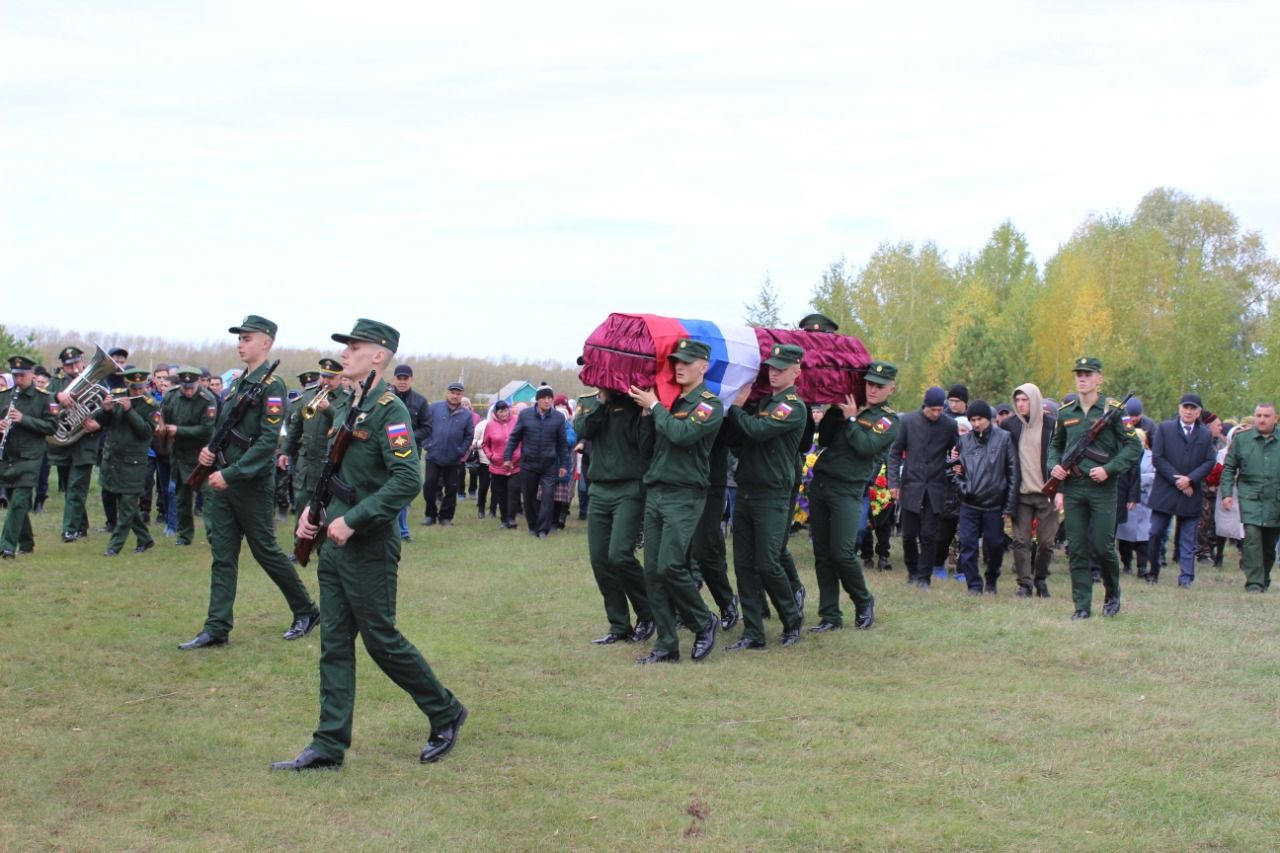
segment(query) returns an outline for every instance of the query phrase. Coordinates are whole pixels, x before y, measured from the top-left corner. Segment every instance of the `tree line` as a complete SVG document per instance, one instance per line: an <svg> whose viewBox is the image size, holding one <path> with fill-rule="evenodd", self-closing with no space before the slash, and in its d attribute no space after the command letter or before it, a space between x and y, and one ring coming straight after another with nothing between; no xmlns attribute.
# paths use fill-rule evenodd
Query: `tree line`
<svg viewBox="0 0 1280 853"><path fill-rule="evenodd" d="M1228 415L1249 414L1255 402L1280 398L1279 263L1268 255L1260 233L1243 229L1231 211L1217 201L1196 198L1175 189L1161 188L1149 192L1130 215L1089 215L1040 270L1023 235L1008 220L995 228L984 247L951 263L934 243L884 242L859 269L842 258L828 266L812 290L810 305L838 322L842 332L861 338L873 355L899 364L899 406L913 409L928 386L964 382L973 398L1007 402L1015 386L1032 380L1050 397L1071 391L1071 358L1086 353L1104 360L1105 392L1114 397L1134 392L1154 417L1171 417L1183 392L1196 391L1210 409ZM746 320L756 325L777 324L777 293L768 277L755 303L747 305Z"/></svg>

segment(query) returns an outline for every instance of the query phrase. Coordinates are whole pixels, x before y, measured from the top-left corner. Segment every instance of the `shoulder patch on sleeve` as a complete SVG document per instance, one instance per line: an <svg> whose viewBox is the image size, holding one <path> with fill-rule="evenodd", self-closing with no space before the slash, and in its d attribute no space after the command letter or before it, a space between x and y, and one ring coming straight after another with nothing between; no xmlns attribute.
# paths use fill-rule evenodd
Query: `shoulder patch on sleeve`
<svg viewBox="0 0 1280 853"><path fill-rule="evenodd" d="M395 452L404 449L411 451L411 435L406 423L400 422L401 423L388 424L386 428L386 432L390 446Z"/></svg>
<svg viewBox="0 0 1280 853"><path fill-rule="evenodd" d="M715 412L714 407L705 401L699 403L692 413L692 417L699 422L706 422Z"/></svg>

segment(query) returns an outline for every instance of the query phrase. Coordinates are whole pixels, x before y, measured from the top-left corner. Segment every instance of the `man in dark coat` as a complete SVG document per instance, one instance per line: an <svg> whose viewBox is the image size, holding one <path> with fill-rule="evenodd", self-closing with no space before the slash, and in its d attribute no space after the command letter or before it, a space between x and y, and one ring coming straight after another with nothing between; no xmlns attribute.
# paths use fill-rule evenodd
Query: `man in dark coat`
<svg viewBox="0 0 1280 853"><path fill-rule="evenodd" d="M394 368L393 389L399 399L405 404L410 416L409 426L413 433L415 444L420 450L424 448L431 434L430 404L426 398L412 388L413 372L411 365L401 363ZM412 541L407 522L409 508L407 504L398 514L398 528L402 541Z"/></svg>
<svg viewBox="0 0 1280 853"><path fill-rule="evenodd" d="M1201 400L1197 395L1188 393L1182 397L1178 417L1161 423L1157 428L1152 441L1152 459L1156 474L1148 503L1152 512L1149 550L1152 557L1148 583L1157 583L1161 559L1157 549L1167 531L1171 518L1177 517L1177 536L1180 567L1179 587L1189 588L1194 580L1196 540L1203 499L1202 491L1204 479L1214 466L1216 458L1212 437L1208 428L1200 422Z"/></svg>
<svg viewBox="0 0 1280 853"><path fill-rule="evenodd" d="M946 395L941 387L931 387L925 394L921 409L901 416L899 434L888 452L887 477L891 494L902 510L903 553L908 573L908 582L925 589L929 586L934 564L937 523L945 505L947 488L946 461L959 436L955 419L943 417Z"/></svg>
<svg viewBox="0 0 1280 853"><path fill-rule="evenodd" d="M537 390L534 407L523 410L509 436L503 459L504 465L509 471L513 466L513 457L517 447L521 447L522 496L530 535L545 539L551 530L554 498L553 492L556 480L566 475L569 468L569 449L567 441L566 420L561 413L552 408L554 393L551 388L545 386Z"/></svg>

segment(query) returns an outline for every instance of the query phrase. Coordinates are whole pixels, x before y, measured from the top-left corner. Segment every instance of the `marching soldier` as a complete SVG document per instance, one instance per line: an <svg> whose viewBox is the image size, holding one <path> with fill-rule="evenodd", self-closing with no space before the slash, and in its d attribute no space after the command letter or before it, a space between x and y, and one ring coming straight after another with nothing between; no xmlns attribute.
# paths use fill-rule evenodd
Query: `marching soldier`
<svg viewBox="0 0 1280 853"><path fill-rule="evenodd" d="M682 338L669 358L673 362L676 382L681 392L668 411L653 391L630 387L630 398L653 415L656 435L652 460L642 482L647 486L644 520L644 565L646 589L656 624L657 638L650 654L636 661L642 664L679 662L676 614L695 634L692 657L695 663L708 657L714 646L720 621L704 604L688 566L689 547L704 504L709 477L711 447L723 421L723 404L703 383L711 353L707 343Z"/></svg>
<svg viewBox="0 0 1280 853"><path fill-rule="evenodd" d="M453 749L469 712L438 679L418 649L401 634L395 622L397 568L401 546L396 516L418 491L418 449L411 429L408 409L383 378L399 344L399 332L382 322L359 318L350 334L333 334L335 340L346 345L341 358L346 378L360 383L371 370L377 372L367 400L340 399L333 408L333 423L346 423L349 407L358 402L363 412L336 474L347 489L333 489L326 516L326 538L319 548L318 578L321 591L320 717L310 744L292 760L273 763L272 770L297 771L340 768L351 742L356 682L355 639L359 634L370 657L407 694L430 720L431 731L418 760L426 764L440 760ZM303 514L295 533L301 538L313 539L319 530Z"/></svg>
<svg viewBox="0 0 1280 853"><path fill-rule="evenodd" d="M226 466L208 476L211 492L204 508L204 521L212 552L210 599L207 620L198 635L178 648L190 650L227 644L231 632L241 544L246 539L254 558L283 594L291 610L293 622L282 638L293 641L306 635L318 624L319 612L296 571L276 541L273 520L273 463L279 429L284 417L285 385L277 376L267 383L259 402L237 426L238 437L225 449ZM263 317L251 314L229 331L238 336L238 354L247 367L229 386L219 421L229 417L250 386L264 379L269 369L267 362L277 331L277 324ZM198 461L204 466L218 465L218 459L206 446L199 452Z"/></svg>
<svg viewBox="0 0 1280 853"><path fill-rule="evenodd" d="M896 386L897 367L884 361L872 361L865 374L866 403L859 407L851 394L843 404L829 408L819 427L819 445L824 449L813 468L810 496L810 521L819 591L819 624L809 629L812 633L838 630L844 626L838 599L842 585L855 604L855 629L870 629L874 623L874 598L867 588L856 549L863 497L868 483L878 470L882 458L899 431L898 414L886 404Z"/></svg>
<svg viewBox="0 0 1280 853"><path fill-rule="evenodd" d="M1063 468L1059 463L1065 451L1110 409L1121 408L1120 400L1101 397L1102 363L1098 358L1086 356L1076 359L1073 369L1078 398L1060 407L1047 461L1053 478L1064 481L1062 492L1069 549L1069 562L1075 608L1072 620L1090 619L1093 581L1090 559L1091 552L1101 564L1104 587L1103 616L1115 616L1120 610L1120 567L1115 545L1116 513L1116 484L1113 478L1127 471L1142 455L1142 446L1131 424L1127 423L1122 411L1091 445L1106 462L1085 456L1076 464L1077 473Z"/></svg>
<svg viewBox="0 0 1280 853"><path fill-rule="evenodd" d="M191 365L178 368L179 387L170 390L162 404L160 429L172 439L171 475L175 484L175 497L177 509L177 526L175 546L190 546L194 537L193 491L186 481L197 465L199 452L208 442L212 436L217 414L217 402L213 394L200 384L201 371Z"/></svg>
<svg viewBox="0 0 1280 853"><path fill-rule="evenodd" d="M114 557L120 553L131 530L136 535L137 543L134 553L141 555L156 544L139 509L147 474L147 452L154 434L153 419L155 404L147 388L149 371L128 366L124 372L125 387L122 394L108 396L103 403L102 423L106 432L101 470L105 488L117 496L117 522L103 556Z"/></svg>
<svg viewBox="0 0 1280 853"><path fill-rule="evenodd" d="M766 642L762 625L765 589L778 607L782 625L781 646L791 646L800 639L801 612L796 605L791 584L780 561L791 516L791 493L795 471L795 449L808 422L807 408L796 393L795 382L800 372L804 353L800 346L777 344L766 361L772 394L744 409L752 387L746 385L727 414L739 460L736 478L738 486L733 523L734 562L744 625L743 637L727 649L764 649Z"/></svg>
<svg viewBox="0 0 1280 853"><path fill-rule="evenodd" d="M49 395L36 387L33 380L34 361L16 354L7 360L15 385L0 392L0 440L3 444L3 454L0 458L0 487L8 490L8 508L0 538L0 559L14 559L17 553L27 554L34 552L34 538L29 517L33 493L46 447L45 437L55 431L56 425L49 411Z"/></svg>
<svg viewBox="0 0 1280 853"><path fill-rule="evenodd" d="M62 541L70 543L88 535L89 524L86 510L93 469L98 460L100 423L91 417L84 424L84 433L71 444L66 446L49 445L48 452L52 466L66 470L66 493L62 524ZM75 402L64 390L81 374L83 366L83 352L75 346L67 346L57 355L63 369L63 376L52 380L49 389L53 396L50 402L50 413L56 415L63 409L73 406Z"/></svg>
<svg viewBox="0 0 1280 853"><path fill-rule="evenodd" d="M650 462L654 443L653 420L628 397L602 388L598 393L579 398L573 428L580 438L592 441L592 451L588 473L589 489L587 537L590 560L609 625L608 633L591 641L599 645L647 640L654 632L654 620L646 593L643 569L635 555L644 511L643 478ZM633 630L628 602L637 619Z"/></svg>

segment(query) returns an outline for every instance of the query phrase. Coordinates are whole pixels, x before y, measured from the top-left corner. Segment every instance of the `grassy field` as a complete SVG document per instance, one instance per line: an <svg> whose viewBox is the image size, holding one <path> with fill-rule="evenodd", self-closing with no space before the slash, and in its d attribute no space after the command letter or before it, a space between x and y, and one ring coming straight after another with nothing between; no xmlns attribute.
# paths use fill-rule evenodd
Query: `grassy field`
<svg viewBox="0 0 1280 853"><path fill-rule="evenodd" d="M1192 591L1127 583L1121 618L1072 623L1065 570L1057 565L1048 600L966 596L960 583L940 583L926 593L905 588L903 568L869 578L879 604L875 630L805 636L793 649L714 655L702 665L635 667L636 647L590 645L605 626L579 523L543 542L475 520L466 502L453 529L415 527L400 572L399 623L472 712L457 749L437 766L417 763L428 725L410 701L361 653L355 740L342 772L302 775L269 773L266 766L305 747L316 718L318 634L292 644L278 639L290 619L282 599L245 550L232 642L225 648L185 654L175 648L201 627L208 593L208 548L178 549L167 539L147 555L101 559L105 535L67 546L56 540L60 501L36 518L37 552L0 566L0 714L8 729L0 751L0 849L135 850L1114 850L1271 850L1280 834L1280 651L1277 595L1246 596L1238 569L1206 570ZM794 549L810 582L813 557L801 540Z"/></svg>

